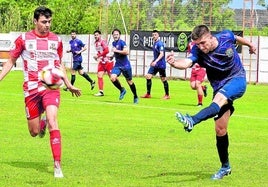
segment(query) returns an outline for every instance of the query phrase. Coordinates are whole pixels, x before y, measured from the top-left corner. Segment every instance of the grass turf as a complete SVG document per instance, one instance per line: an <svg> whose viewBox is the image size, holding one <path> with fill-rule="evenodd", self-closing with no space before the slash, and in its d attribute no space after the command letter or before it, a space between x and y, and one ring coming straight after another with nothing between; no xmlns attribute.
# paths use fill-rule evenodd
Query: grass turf
<svg viewBox="0 0 268 187"><path fill-rule="evenodd" d="M228 130L230 143L229 150L230 160L232 167L232 174L219 181L211 181L210 176L219 169L220 165L215 144L214 124L212 118L197 125L191 133L186 133L173 115L177 111L193 114L200 110L197 106L196 92L191 90L188 81L176 80L169 80L171 100L161 100L164 93L163 86L158 78L153 78L152 99L139 99L139 105L133 105L133 96L123 77L120 77L121 83L127 88L127 93L123 101L118 101L119 93L105 75L105 97L99 97L92 96L97 92L97 86L92 92L89 85L81 76L77 76L75 85L82 89L83 95L79 98L72 97L70 93L62 91L61 104L59 112L59 121L62 137L62 167L65 177L61 179L53 179L53 164L48 135L43 139L31 137L28 132L25 116L22 89L22 71L12 71L0 84L1 105L0 110L0 156L1 160L0 167L0 186L137 186L143 187L152 186L264 186L268 184L268 153L268 129L267 125L268 115L267 107L268 103L268 85L248 85L247 92L242 98L235 101L234 105L236 110L230 121ZM145 79L134 77L139 96L145 94ZM204 99L204 107L211 102L212 90L209 86L208 97ZM96 78L96 74L91 74L91 78Z"/></svg>

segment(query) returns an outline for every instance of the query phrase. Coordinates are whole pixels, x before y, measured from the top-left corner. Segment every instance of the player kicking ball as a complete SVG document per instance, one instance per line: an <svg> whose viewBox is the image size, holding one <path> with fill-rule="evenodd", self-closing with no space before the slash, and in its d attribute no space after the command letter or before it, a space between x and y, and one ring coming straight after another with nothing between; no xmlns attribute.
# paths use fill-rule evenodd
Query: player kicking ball
<svg viewBox="0 0 268 187"><path fill-rule="evenodd" d="M214 91L212 103L207 107L201 110L196 115L185 115L180 112L176 112L176 118L184 127L185 131L190 132L193 130L194 126L201 122L210 118L214 118L216 135L216 145L221 165L220 169L216 173L211 176L211 179L216 180L221 179L225 176L231 174L231 169L228 152L229 142L227 130L229 119L234 111L233 102L244 95L247 83L246 80L246 73L238 53L235 47L235 43L248 46L251 54L256 53L256 47L249 41L239 36L234 35L230 30L225 30L217 34L212 35L209 29L206 25L199 25L194 28L191 35L191 39L195 43L188 58L175 60L173 52L167 56L167 62L173 67L179 69L186 69L198 62L200 66L206 68L207 76Z"/></svg>

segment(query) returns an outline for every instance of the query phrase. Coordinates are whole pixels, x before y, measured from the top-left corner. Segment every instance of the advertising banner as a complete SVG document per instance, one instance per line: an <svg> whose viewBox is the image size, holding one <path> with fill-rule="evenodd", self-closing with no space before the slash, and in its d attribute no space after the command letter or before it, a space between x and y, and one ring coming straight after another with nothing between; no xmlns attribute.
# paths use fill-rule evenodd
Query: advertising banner
<svg viewBox="0 0 268 187"><path fill-rule="evenodd" d="M190 39L191 31L159 31L160 38L164 43L166 51L170 51L172 50L175 52L184 52L187 50L187 46ZM152 31L147 31L131 30L130 35L130 50L134 50L151 51L153 46ZM235 35L243 36L243 31L233 31ZM241 46L237 46L237 50L241 53ZM213 34L218 32L216 32L212 31Z"/></svg>

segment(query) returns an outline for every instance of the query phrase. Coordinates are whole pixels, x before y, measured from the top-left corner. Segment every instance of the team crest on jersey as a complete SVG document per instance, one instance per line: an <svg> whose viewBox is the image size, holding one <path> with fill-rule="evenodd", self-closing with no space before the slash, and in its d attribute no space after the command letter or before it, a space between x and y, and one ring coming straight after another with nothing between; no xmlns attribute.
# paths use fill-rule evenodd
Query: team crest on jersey
<svg viewBox="0 0 268 187"><path fill-rule="evenodd" d="M32 43L29 43L28 48L29 50L33 50L34 47Z"/></svg>
<svg viewBox="0 0 268 187"><path fill-rule="evenodd" d="M58 50L57 49L56 44L55 43L51 43L49 49L53 50L54 51Z"/></svg>
<svg viewBox="0 0 268 187"><path fill-rule="evenodd" d="M234 52L232 48L228 48L225 53L228 57L232 57L234 53Z"/></svg>
<svg viewBox="0 0 268 187"><path fill-rule="evenodd" d="M26 49L29 51L36 50L37 46L36 48L36 42L35 42L31 40L26 40L25 43Z"/></svg>

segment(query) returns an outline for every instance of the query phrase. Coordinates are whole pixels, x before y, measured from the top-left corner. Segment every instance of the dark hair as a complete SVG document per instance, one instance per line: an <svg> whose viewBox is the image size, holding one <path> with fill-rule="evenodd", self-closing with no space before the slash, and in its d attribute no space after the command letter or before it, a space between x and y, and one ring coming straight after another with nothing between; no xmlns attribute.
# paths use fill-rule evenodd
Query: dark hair
<svg viewBox="0 0 268 187"><path fill-rule="evenodd" d="M154 33L158 33L158 30L155 29L151 32Z"/></svg>
<svg viewBox="0 0 268 187"><path fill-rule="evenodd" d="M121 31L119 29L115 28L112 32L112 35L115 31L119 32L120 36L121 35Z"/></svg>
<svg viewBox="0 0 268 187"><path fill-rule="evenodd" d="M77 34L77 31L73 30L70 32L73 33Z"/></svg>
<svg viewBox="0 0 268 187"><path fill-rule="evenodd" d="M101 31L99 30L95 30L93 34L97 33L100 34L101 34Z"/></svg>
<svg viewBox="0 0 268 187"><path fill-rule="evenodd" d="M210 32L209 28L205 25L200 25L196 26L193 30L191 34L191 38L192 40L196 40L203 36L204 34L209 33L210 33Z"/></svg>
<svg viewBox="0 0 268 187"><path fill-rule="evenodd" d="M40 17L41 16L46 16L44 17L48 18L52 17L53 12L48 8L43 6L39 6L41 7L36 8L34 12L34 19L38 20Z"/></svg>

